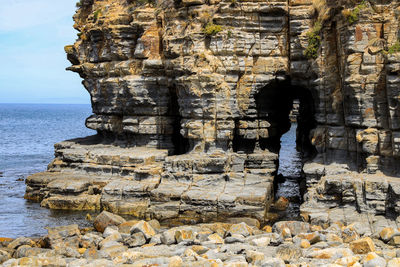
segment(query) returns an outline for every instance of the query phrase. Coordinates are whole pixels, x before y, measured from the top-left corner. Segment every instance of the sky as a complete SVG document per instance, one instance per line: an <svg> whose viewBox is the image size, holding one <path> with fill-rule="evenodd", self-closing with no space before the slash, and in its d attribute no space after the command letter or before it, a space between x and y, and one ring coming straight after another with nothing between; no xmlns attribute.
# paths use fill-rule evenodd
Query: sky
<svg viewBox="0 0 400 267"><path fill-rule="evenodd" d="M0 0L0 103L75 103L79 104L90 103L90 96L81 83L81 79L78 74L64 69L72 64L67 60L64 50L65 45L73 44L77 37L77 32L73 27L72 17L76 9L76 0Z"/></svg>

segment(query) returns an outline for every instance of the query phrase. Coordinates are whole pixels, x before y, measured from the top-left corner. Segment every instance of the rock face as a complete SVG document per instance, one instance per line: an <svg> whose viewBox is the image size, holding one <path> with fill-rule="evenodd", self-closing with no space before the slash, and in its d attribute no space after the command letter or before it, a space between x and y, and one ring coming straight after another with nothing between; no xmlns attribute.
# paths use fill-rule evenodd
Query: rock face
<svg viewBox="0 0 400 267"><path fill-rule="evenodd" d="M400 44L396 43L399 34L400 4L396 1L367 1L357 4L352 1L320 1L304 0L242 1L165 0L154 2L123 0L81 0L74 18L79 37L75 44L64 48L72 65L69 70L79 73L92 101L93 115L87 119L86 126L97 131L96 136L62 142L54 146L56 157L46 172L28 177L26 198L42 202L43 206L60 209L99 209L146 218L208 220L230 216L245 216L264 221L273 197L273 181L276 170L281 137L290 127L289 115L295 99L298 106L297 144L306 157L318 156L304 166L308 188L304 210L310 215L321 202L323 208L347 204L359 211L371 209L380 215L399 209L398 202L387 204L389 198L398 200L397 178L386 178L382 185L371 182L385 175L398 176L400 157L400 78ZM357 177L336 179L328 174L337 175L343 170ZM341 165L337 169L330 167L333 163ZM326 199L314 199L322 193Z"/></svg>

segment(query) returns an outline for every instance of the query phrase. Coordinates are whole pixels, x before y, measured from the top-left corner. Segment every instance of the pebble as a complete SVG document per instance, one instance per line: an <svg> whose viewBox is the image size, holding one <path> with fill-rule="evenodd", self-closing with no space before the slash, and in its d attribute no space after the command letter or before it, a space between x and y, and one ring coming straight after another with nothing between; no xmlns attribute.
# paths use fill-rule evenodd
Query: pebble
<svg viewBox="0 0 400 267"><path fill-rule="evenodd" d="M272 266L276 267L293 266L350 266L355 267L400 266L400 250L396 249L399 235L397 230L389 227L383 228L377 235L377 239L361 235L355 228L357 224L345 226L338 221L324 228L306 223L293 221L281 221L270 227L264 226L261 231L254 227L255 223L247 219L253 227L238 219L233 220L234 224L216 223L183 226L168 228L161 227L158 221L126 221L108 212L95 218L94 224L98 226L93 230L88 229L80 231L77 225L48 228L49 235L38 240L22 237L4 242L0 242L0 262L3 266L22 265L44 265L48 263L63 266L115 266L127 264L134 266L167 266L172 267L195 266L229 266L233 267L252 266Z"/></svg>

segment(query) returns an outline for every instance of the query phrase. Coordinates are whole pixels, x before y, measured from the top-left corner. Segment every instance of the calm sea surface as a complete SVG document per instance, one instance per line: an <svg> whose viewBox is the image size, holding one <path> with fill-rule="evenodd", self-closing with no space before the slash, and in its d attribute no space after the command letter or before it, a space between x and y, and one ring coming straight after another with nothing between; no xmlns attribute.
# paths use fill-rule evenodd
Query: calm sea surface
<svg viewBox="0 0 400 267"><path fill-rule="evenodd" d="M0 172L2 172L0 179L0 237L34 236L46 234L44 227L65 225L73 223L85 224L84 215L80 212L51 211L40 207L38 203L31 203L23 199L25 188L24 180L28 175L46 170L47 165L53 159L55 143L68 139L90 135L96 133L85 127L84 121L91 113L91 105L74 105L22 104L0 104Z"/></svg>
<svg viewBox="0 0 400 267"><path fill-rule="evenodd" d="M86 128L84 124L85 119L91 114L91 105L64 105L36 104L0 104L0 231L0 237L35 236L43 235L47 233L46 227L65 225L76 223L82 226L90 225L84 220L86 212L53 211L43 208L37 203L32 203L23 199L25 188L24 180L28 175L46 170L47 165L53 158L54 151L53 145L58 142L69 139L91 135L95 132ZM295 139L296 125L293 124L290 131L282 137L282 146L280 160L280 173L285 176L298 176L300 163L299 156L295 149ZM291 197L299 194L297 180L287 180L278 187L277 196ZM298 205L291 205L290 209L296 212Z"/></svg>

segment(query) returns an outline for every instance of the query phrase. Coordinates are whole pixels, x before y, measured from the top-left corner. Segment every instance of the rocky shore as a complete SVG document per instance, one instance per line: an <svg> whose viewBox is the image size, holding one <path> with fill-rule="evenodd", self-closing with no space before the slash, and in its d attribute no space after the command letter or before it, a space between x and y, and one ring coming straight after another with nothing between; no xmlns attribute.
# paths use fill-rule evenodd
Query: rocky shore
<svg viewBox="0 0 400 267"><path fill-rule="evenodd" d="M400 5L399 1L247 0L184 0L180 1L80 0L74 19L78 37L74 44L64 47L71 65L68 69L79 74L91 98L93 115L86 119L86 127L97 131L97 135L61 142L55 145L55 157L46 171L28 177L25 198L51 209L104 211L94 221L94 229L79 229L77 225L49 229L48 236L34 240L22 238L2 242L3 265L109 266L127 265L138 266L286 266L399 266L397 247L400 243L399 221L395 220L400 213L400 89ZM289 130L293 102L298 104L296 147L302 154L303 202L299 210L304 222L274 222L271 217L276 206L276 189L281 137ZM128 221L105 211L133 216L147 221ZM166 221L183 222L179 227L161 227Z"/></svg>
<svg viewBox="0 0 400 267"><path fill-rule="evenodd" d="M4 266L162 266L176 267L183 266L229 266L233 267L252 266L274 267L295 266L338 266L391 267L400 266L400 241L399 220L391 221L379 216L373 217L373 221L360 221L347 225L340 221L322 225L317 225L299 221L281 221L271 225L260 226L259 221L249 218L231 218L226 222L208 223L170 227L161 226L157 220L127 220L115 214L104 211L94 219L92 228L79 229L78 225L72 225L48 228L48 235L40 238L21 237L14 239L0 238L0 263Z"/></svg>
<svg viewBox="0 0 400 267"><path fill-rule="evenodd" d="M291 118L297 120L296 147L302 154L305 194L301 212L314 221L328 221L332 208L351 206L351 212L389 216L400 211L400 167L400 115L399 94L400 52L399 37L400 5L398 1L326 1L322 0L224 1L184 0L180 1L80 0L74 18L74 28L79 31L76 42L64 48L72 65L67 69L79 73L91 98L93 114L86 120L86 127L97 131L97 135L60 142L55 145L55 157L46 171L28 177L25 197L51 209L110 211L119 214L127 214L144 219L171 220L190 218L202 222L230 217L251 217L265 223L275 199L276 176L279 165L281 136L289 130Z"/></svg>

